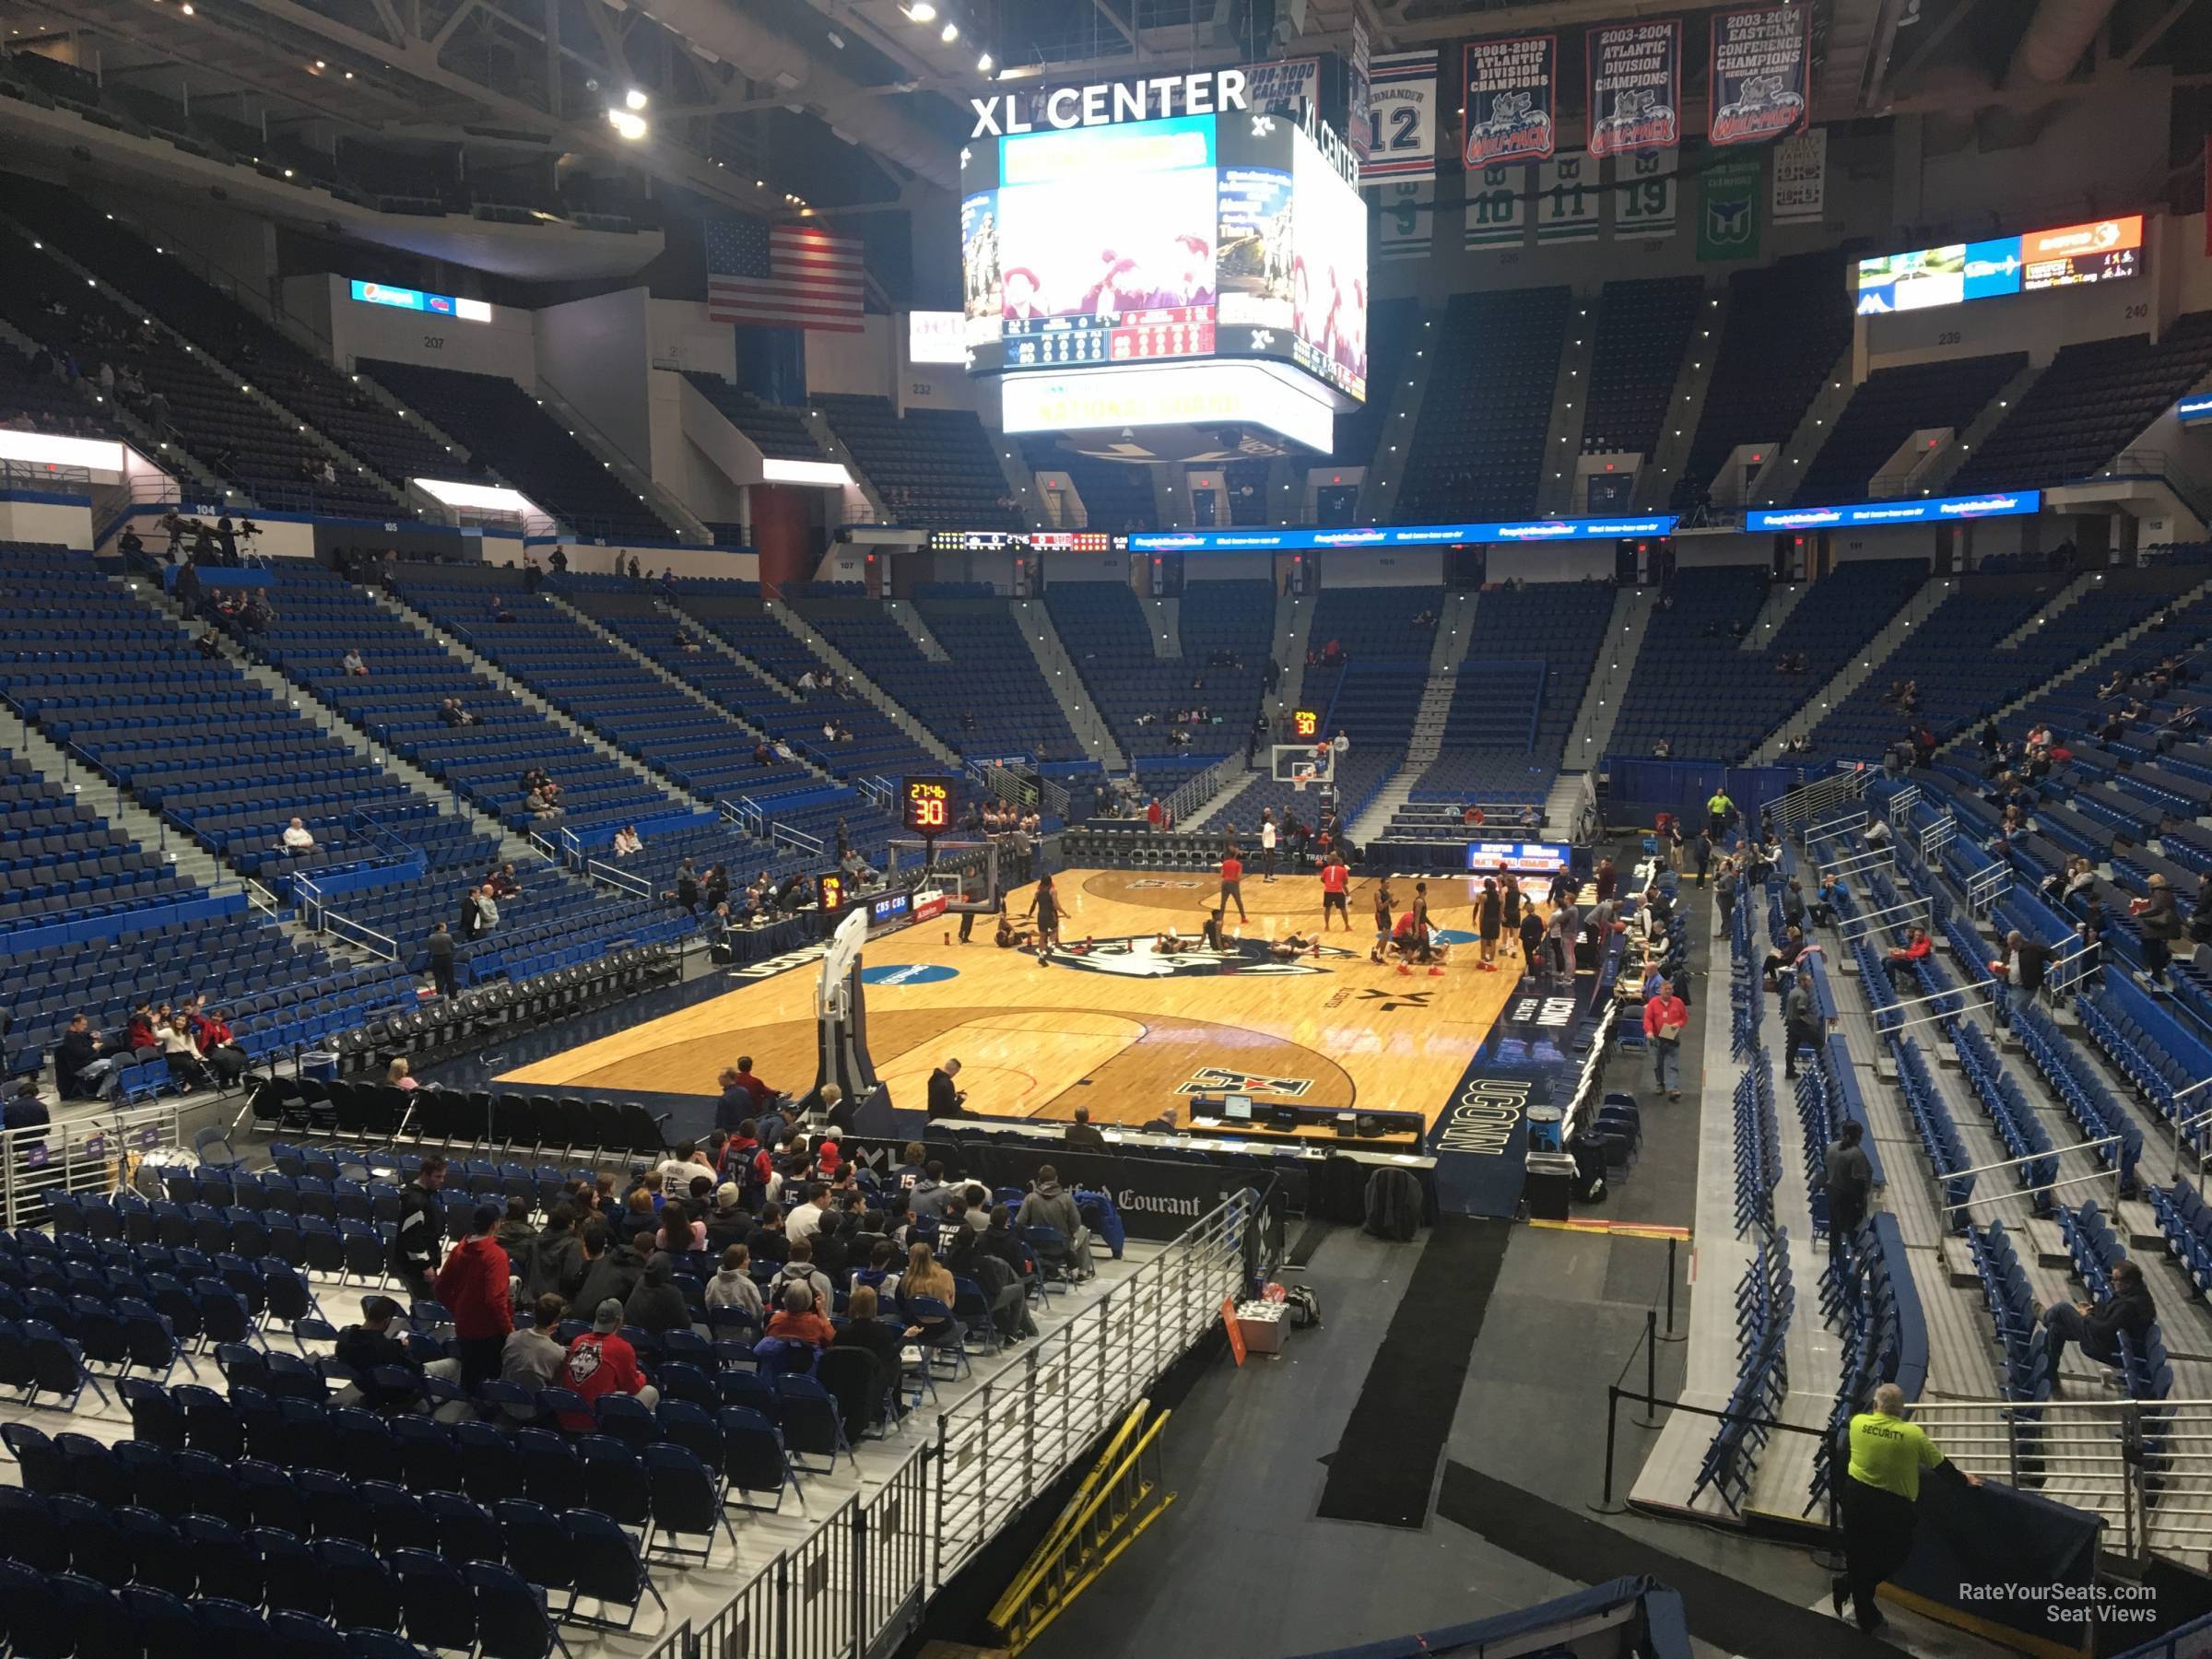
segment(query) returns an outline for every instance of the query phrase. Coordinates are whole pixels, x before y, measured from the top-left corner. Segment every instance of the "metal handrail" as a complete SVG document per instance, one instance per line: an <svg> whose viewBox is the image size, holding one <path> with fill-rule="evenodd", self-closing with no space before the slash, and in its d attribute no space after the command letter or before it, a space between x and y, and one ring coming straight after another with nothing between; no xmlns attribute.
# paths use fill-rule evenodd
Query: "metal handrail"
<svg viewBox="0 0 2212 1659"><path fill-rule="evenodd" d="M324 930L334 932L345 942L369 951L385 960L396 962L398 959L397 944L394 936L323 908L320 912Z"/></svg>
<svg viewBox="0 0 2212 1659"><path fill-rule="evenodd" d="M585 859L582 867L587 878L604 882L642 898L650 899L654 895L652 884L617 866L596 859Z"/></svg>
<svg viewBox="0 0 2212 1659"><path fill-rule="evenodd" d="M58 1119L44 1126L0 1131L0 1222L12 1229L43 1220L44 1194L49 1191L109 1193L123 1184L128 1157L182 1146L181 1103L171 1100L133 1108L103 1108Z"/></svg>
<svg viewBox="0 0 2212 1659"><path fill-rule="evenodd" d="M1915 895L1894 905L1869 912L1854 911L1839 920L1839 935L1845 943L1865 936L1876 930L1870 926L1862 928L1857 934L1846 934L1841 931L1844 923L1856 922L1871 924L1883 917L1932 908L1932 900Z"/></svg>
<svg viewBox="0 0 2212 1659"><path fill-rule="evenodd" d="M1261 1195L1247 1188L1201 1218L1154 1258L1022 1354L1020 1363L938 1416L934 1438L915 1450L870 1497L849 1499L802 1539L767 1562L717 1611L668 1632L643 1659L749 1659L771 1651L781 1659L839 1659L882 1651L918 1618L921 1607L1020 1512L1088 1452L1220 1317L1221 1301L1241 1288L1246 1233L1260 1221Z"/></svg>
<svg viewBox="0 0 2212 1659"><path fill-rule="evenodd" d="M1944 1179L1955 1180L2056 1158L2060 1150L2054 1147L2052 1151L2036 1153L1959 1171L1947 1171ZM2079 1149L2089 1150L2120 1144L2123 1137L2114 1135L2076 1144ZM2101 1172L2095 1179L2103 1179Z"/></svg>
<svg viewBox="0 0 2212 1659"><path fill-rule="evenodd" d="M1816 865L1816 874L1823 877L1839 873L1856 874L1867 869L1895 868L1894 847L1886 846L1870 850Z"/></svg>

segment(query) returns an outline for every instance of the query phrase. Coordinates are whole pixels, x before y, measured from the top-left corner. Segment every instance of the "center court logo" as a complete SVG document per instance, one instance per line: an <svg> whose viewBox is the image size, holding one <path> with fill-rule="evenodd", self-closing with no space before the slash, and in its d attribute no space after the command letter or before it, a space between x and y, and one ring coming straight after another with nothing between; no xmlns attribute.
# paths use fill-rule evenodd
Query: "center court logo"
<svg viewBox="0 0 2212 1659"><path fill-rule="evenodd" d="M1117 938L1093 941L1088 952L1079 953L1064 945L1048 950L1044 959L1054 965L1127 977L1149 979L1229 975L1255 976L1300 976L1331 972L1330 962L1365 960L1361 953L1324 946L1318 959L1309 951L1279 959L1265 940L1231 940L1232 949L1220 954L1198 949L1165 953L1155 949L1150 938Z"/></svg>

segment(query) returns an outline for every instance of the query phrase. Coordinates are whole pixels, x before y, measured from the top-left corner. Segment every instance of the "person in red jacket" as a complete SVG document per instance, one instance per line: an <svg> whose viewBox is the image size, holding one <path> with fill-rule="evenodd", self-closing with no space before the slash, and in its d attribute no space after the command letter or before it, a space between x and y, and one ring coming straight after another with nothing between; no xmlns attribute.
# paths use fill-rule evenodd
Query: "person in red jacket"
<svg viewBox="0 0 2212 1659"><path fill-rule="evenodd" d="M658 1391L645 1382L631 1344L618 1334L623 1321L623 1303L610 1297L598 1303L592 1331L577 1336L571 1344L559 1374L559 1384L577 1394L588 1404L611 1392L629 1393L650 1408L658 1406ZM589 1413L560 1413L560 1427L572 1431L587 1431L594 1428L594 1419Z"/></svg>
<svg viewBox="0 0 2212 1659"><path fill-rule="evenodd" d="M448 1253L433 1282L438 1299L453 1319L463 1381L469 1388L500 1374L503 1344L513 1328L510 1291L511 1264L493 1235L502 1214L499 1207L486 1203L474 1210L468 1237Z"/></svg>
<svg viewBox="0 0 2212 1659"><path fill-rule="evenodd" d="M1676 985L1669 983L1648 1000L1644 1008L1643 1027L1647 1043L1653 1053L1655 1082L1670 1100L1680 1100L1679 1041L1688 1021L1688 1011Z"/></svg>
<svg viewBox="0 0 2212 1659"><path fill-rule="evenodd" d="M1886 956L1884 965L1894 989L1900 995L1919 994L1919 983L1916 971L1918 964L1931 956L1932 942L1925 929L1915 927L1910 930L1907 946L1890 950Z"/></svg>

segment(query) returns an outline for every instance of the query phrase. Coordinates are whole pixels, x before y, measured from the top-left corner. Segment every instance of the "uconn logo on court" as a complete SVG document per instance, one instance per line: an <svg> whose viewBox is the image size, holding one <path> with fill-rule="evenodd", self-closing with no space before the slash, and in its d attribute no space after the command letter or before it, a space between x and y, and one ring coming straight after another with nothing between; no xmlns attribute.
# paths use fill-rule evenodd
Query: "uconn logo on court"
<svg viewBox="0 0 2212 1659"><path fill-rule="evenodd" d="M1449 1110L1436 1143L1436 1150L1460 1152L1478 1156L1504 1156L1510 1146L1514 1130L1524 1114L1533 1085L1529 1080L1467 1079Z"/></svg>

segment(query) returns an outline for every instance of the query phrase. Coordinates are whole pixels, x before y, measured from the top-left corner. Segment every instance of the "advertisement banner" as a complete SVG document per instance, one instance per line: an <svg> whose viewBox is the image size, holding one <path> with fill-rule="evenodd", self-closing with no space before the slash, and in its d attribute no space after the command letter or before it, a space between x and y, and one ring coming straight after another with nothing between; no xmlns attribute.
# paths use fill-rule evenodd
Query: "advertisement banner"
<svg viewBox="0 0 2212 1659"><path fill-rule="evenodd" d="M1536 167L1537 241L1555 242L1595 241L1600 233L1603 192L1599 187L1600 162L1580 151L1561 153Z"/></svg>
<svg viewBox="0 0 2212 1659"><path fill-rule="evenodd" d="M1795 131L1806 122L1809 106L1810 5L1800 4L1714 14L1711 23L1708 143L1716 146L1764 143Z"/></svg>
<svg viewBox="0 0 2212 1659"><path fill-rule="evenodd" d="M1771 199L1772 223L1818 222L1824 217L1827 160L1827 129L1810 128L1783 139L1774 148Z"/></svg>
<svg viewBox="0 0 2212 1659"><path fill-rule="evenodd" d="M1657 239L1670 237L1677 231L1679 152L1671 149L1622 157L1613 162L1614 233L1621 239Z"/></svg>
<svg viewBox="0 0 2212 1659"><path fill-rule="evenodd" d="M1763 170L1760 153L1724 158L1699 174L1700 207L1698 229L1698 260L1710 263L1757 258L1760 242L1759 198Z"/></svg>
<svg viewBox="0 0 2212 1659"><path fill-rule="evenodd" d="M1379 193L1379 258L1388 261L1427 257L1432 239L1434 183L1427 180L1388 182Z"/></svg>
<svg viewBox="0 0 2212 1659"><path fill-rule="evenodd" d="M1590 155L1600 157L1643 153L1675 147L1680 140L1679 96L1680 26L1678 18L1591 29L1586 35L1587 103Z"/></svg>
<svg viewBox="0 0 2212 1659"><path fill-rule="evenodd" d="M1469 249L1519 246L1524 241L1527 223L1529 169L1525 164L1489 166L1466 174L1465 247Z"/></svg>
<svg viewBox="0 0 2212 1659"><path fill-rule="evenodd" d="M1434 50L1379 56L1372 60L1369 79L1366 157L1360 172L1363 185L1388 180L1427 180L1435 177L1439 53Z"/></svg>
<svg viewBox="0 0 2212 1659"><path fill-rule="evenodd" d="M1556 148L1556 36L1547 34L1472 41L1463 48L1465 89L1463 161L1469 173L1502 162L1547 159Z"/></svg>

